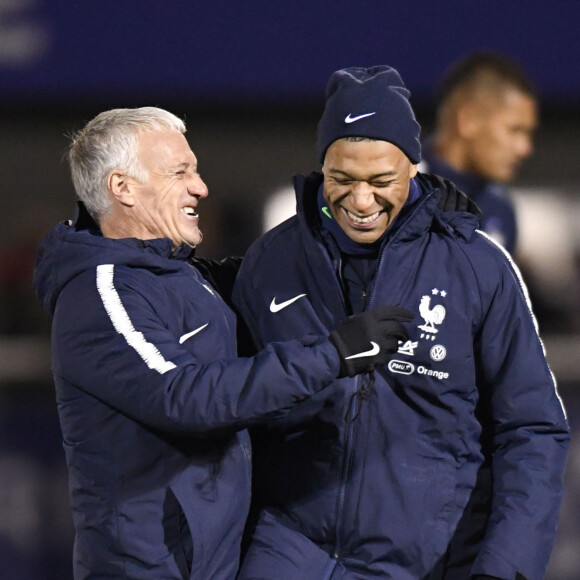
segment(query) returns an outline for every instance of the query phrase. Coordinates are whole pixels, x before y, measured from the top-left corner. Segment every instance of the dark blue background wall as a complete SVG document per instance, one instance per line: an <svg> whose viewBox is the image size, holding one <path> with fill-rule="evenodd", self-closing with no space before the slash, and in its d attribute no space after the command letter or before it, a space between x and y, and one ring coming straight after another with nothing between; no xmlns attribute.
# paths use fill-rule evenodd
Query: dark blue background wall
<svg viewBox="0 0 580 580"><path fill-rule="evenodd" d="M521 61L539 84L543 95L552 99L580 99L579 41L580 1L562 0L552 3L539 0L506 1L412 0L296 0L284 2L261 0L162 1L146 0L105 0L72 2L68 0L24 0L0 2L0 103L78 103L78 99L105 100L124 98L137 101L144 99L219 101L225 103L319 101L330 72L343 66L389 64L398 69L417 98L428 97L442 71L456 57L475 48L491 48L505 52Z"/></svg>

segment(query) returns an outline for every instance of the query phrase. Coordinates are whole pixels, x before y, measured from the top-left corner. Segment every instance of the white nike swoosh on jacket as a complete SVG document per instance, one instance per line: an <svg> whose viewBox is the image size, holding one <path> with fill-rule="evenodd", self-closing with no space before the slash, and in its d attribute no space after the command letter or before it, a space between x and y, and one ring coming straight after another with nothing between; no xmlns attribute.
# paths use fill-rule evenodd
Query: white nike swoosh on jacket
<svg viewBox="0 0 580 580"><path fill-rule="evenodd" d="M207 324L203 325L196 329L188 333L182 335L179 339L179 343L182 344L187 340L207 327L209 323L205 323Z"/></svg>
<svg viewBox="0 0 580 580"><path fill-rule="evenodd" d="M306 294L300 294L290 299L285 301L278 304L276 302L276 297L273 298L270 306L270 310L272 313L276 313L290 305L302 297L306 296Z"/></svg>

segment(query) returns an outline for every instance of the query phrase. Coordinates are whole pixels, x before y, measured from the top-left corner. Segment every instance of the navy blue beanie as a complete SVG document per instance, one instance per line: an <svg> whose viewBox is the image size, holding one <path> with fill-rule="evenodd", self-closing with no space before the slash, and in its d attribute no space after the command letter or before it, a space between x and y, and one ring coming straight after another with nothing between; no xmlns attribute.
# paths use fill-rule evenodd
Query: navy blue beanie
<svg viewBox="0 0 580 580"><path fill-rule="evenodd" d="M318 153L320 162L323 163L327 149L337 139L352 136L365 137L387 141L398 146L415 165L421 161L420 127L409 102L410 93L406 88L398 72L389 66L382 65L369 68L353 67L337 70L331 77L327 86L325 108L318 126Z"/></svg>

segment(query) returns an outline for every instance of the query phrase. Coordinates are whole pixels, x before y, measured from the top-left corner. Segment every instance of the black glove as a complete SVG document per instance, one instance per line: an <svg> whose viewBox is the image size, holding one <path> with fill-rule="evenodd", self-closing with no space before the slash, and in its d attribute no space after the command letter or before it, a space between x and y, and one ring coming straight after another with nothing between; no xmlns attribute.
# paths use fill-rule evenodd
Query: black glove
<svg viewBox="0 0 580 580"><path fill-rule="evenodd" d="M352 377L360 373L372 370L375 366L386 364L394 353L398 350L398 342L408 340L408 331L402 323L412 320L415 316L409 311L401 307L385 305L362 313L348 317L337 329L331 332L329 338L338 351L341 361L339 378L346 376Z"/></svg>
<svg viewBox="0 0 580 580"><path fill-rule="evenodd" d="M438 208L441 212L460 211L466 211L475 215L481 220L482 212L475 202L469 197L461 191L449 180L433 174L421 174L432 187L440 189L441 195L439 202Z"/></svg>

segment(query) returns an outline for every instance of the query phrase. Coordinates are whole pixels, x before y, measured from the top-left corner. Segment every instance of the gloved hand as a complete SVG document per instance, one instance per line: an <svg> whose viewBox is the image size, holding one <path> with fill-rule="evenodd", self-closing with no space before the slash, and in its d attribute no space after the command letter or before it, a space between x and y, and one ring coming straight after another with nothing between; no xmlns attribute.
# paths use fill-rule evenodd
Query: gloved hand
<svg viewBox="0 0 580 580"><path fill-rule="evenodd" d="M482 212L475 202L463 192L457 189L454 183L437 175L431 174L421 174L430 184L430 185L439 189L441 193L438 208L441 212L458 211L466 211L475 215L480 219L482 216Z"/></svg>
<svg viewBox="0 0 580 580"><path fill-rule="evenodd" d="M339 327L330 333L330 340L340 354L341 364L339 378L346 376L352 377L360 373L372 370L375 366L386 364L398 349L398 342L408 340L408 332L403 323L412 320L415 316L409 311L400 307L389 305L385 305L362 313L348 317Z"/></svg>

